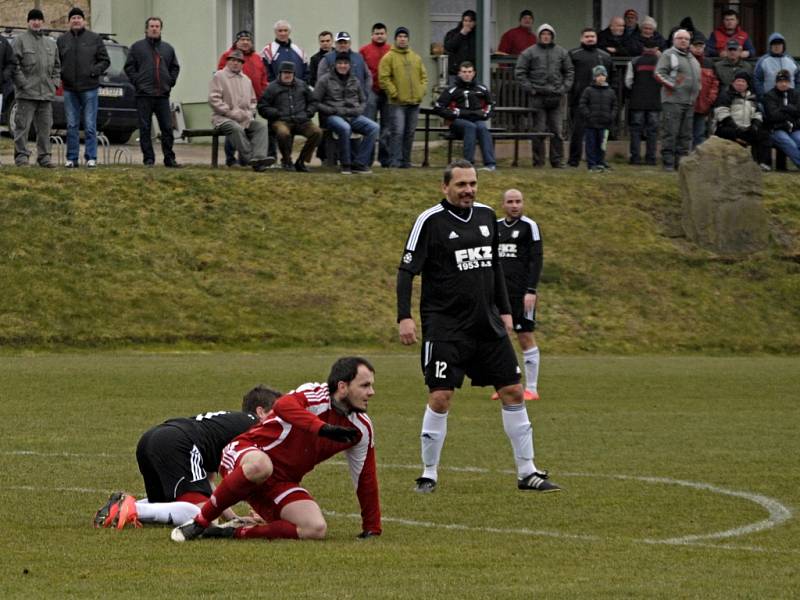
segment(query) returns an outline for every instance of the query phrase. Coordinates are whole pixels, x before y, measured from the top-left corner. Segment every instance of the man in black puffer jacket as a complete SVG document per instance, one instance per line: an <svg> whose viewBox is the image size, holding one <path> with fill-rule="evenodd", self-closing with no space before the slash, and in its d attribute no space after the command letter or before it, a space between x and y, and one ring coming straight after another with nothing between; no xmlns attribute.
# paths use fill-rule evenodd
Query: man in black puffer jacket
<svg viewBox="0 0 800 600"><path fill-rule="evenodd" d="M463 157L474 165L474 159L476 140L481 148L485 170L495 171L496 163L491 134L486 123L493 107L492 97L489 89L475 81L475 67L470 61L461 62L455 84L444 90L434 104L434 111L450 124L451 132L457 137L463 140Z"/></svg>
<svg viewBox="0 0 800 600"><path fill-rule="evenodd" d="M81 116L83 116L85 136L85 154L86 166L91 168L96 166L97 152L97 136L96 125L99 102L98 93L100 77L110 67L110 60L104 43L100 35L86 29L84 12L79 8L74 6L68 13L70 30L58 38L57 43L61 65L61 78L64 91L64 106L67 122L67 139L66 168L78 167L80 144L79 135Z"/></svg>
<svg viewBox="0 0 800 600"><path fill-rule="evenodd" d="M173 146L172 122L169 98L170 91L175 85L180 71L180 67L173 47L161 39L162 21L159 17L151 17L146 20L145 38L134 43L129 51L124 70L136 90L140 133L140 145L145 166L154 166L155 158L151 136L151 116L155 113L161 132L161 142L165 166L175 168L182 166L176 162Z"/></svg>
<svg viewBox="0 0 800 600"><path fill-rule="evenodd" d="M603 171L608 168L605 164L605 147L609 129L613 124L617 109L617 101L615 92L607 85L607 69L601 65L593 69L593 84L585 89L580 100L580 111L585 124L584 131L588 169L594 172Z"/></svg>
<svg viewBox="0 0 800 600"><path fill-rule="evenodd" d="M318 108L311 89L304 81L295 78L295 64L291 61L283 61L279 68L279 78L268 87L259 101L257 108L260 115L269 121L271 130L275 134L282 157L282 165L285 170L309 171L305 164L313 158L314 151L322 137L322 130L310 120ZM306 141L296 162L292 163L291 156L293 135L302 135Z"/></svg>

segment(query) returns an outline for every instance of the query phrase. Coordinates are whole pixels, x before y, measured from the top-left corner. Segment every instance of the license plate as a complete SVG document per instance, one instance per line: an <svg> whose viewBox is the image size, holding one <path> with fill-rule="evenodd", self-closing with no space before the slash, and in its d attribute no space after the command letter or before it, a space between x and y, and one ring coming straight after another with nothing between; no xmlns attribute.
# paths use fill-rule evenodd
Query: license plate
<svg viewBox="0 0 800 600"><path fill-rule="evenodd" d="M122 87L100 87L98 93L99 96L108 97L120 97L124 96Z"/></svg>

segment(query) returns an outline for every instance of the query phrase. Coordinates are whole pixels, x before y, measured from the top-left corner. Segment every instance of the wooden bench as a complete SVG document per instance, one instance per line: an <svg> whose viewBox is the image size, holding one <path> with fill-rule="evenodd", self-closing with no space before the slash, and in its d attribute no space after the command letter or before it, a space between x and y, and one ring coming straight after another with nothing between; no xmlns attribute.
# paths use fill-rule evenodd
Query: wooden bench
<svg viewBox="0 0 800 600"><path fill-rule="evenodd" d="M219 165L219 138L225 135L216 129L184 129L181 133L181 138L186 140L197 137L212 137L212 151L211 164L212 168L217 168Z"/></svg>

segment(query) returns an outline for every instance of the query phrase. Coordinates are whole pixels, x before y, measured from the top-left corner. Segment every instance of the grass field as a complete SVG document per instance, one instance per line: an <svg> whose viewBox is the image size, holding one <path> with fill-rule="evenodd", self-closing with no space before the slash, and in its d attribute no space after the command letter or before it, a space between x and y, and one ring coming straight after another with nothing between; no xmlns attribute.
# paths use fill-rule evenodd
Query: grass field
<svg viewBox="0 0 800 600"><path fill-rule="evenodd" d="M528 404L537 437L537 460L566 491L545 496L516 491L510 452L497 409L485 389L466 388L457 395L451 415L439 491L423 498L410 491L418 470L418 438L424 393L415 353L366 352L377 367L376 390L369 409L376 426L384 527L382 538L358 542L358 506L342 461L322 465L304 481L329 515L329 539L321 543L204 541L179 546L170 541L165 527L117 531L91 529L91 515L113 489L142 492L133 452L139 435L162 418L236 406L243 392L259 381L286 389L304 381L324 379L336 352L319 350L258 353L85 353L4 355L0 361L0 495L2 543L0 598L122 597L405 598L793 598L800 587L800 530L795 513L800 500L798 417L800 358L754 358L550 356L543 347L542 401Z"/></svg>

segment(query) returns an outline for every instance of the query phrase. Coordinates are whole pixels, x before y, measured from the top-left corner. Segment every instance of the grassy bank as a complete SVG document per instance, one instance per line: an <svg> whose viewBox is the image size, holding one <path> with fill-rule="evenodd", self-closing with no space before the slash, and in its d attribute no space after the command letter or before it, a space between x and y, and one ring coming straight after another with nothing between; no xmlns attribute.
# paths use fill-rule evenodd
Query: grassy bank
<svg viewBox="0 0 800 600"><path fill-rule="evenodd" d="M184 346L388 345L395 343L394 280L405 237L416 215L439 198L440 169L380 172L365 178L318 173L308 176L271 172L266 175L195 168L170 173L162 169L119 168L77 172L4 169L0 175L0 344L4 347L94 347L179 345ZM740 260L729 260L695 249L680 235L680 198L675 176L622 166L600 178L577 171L507 169L480 176L480 200L496 206L503 189L516 186L526 194L529 214L541 224L545 242L545 266L539 306L541 344L554 352L656 353L682 351L729 352L800 352L800 219L795 174L767 176L765 194L773 235L769 251Z"/></svg>

